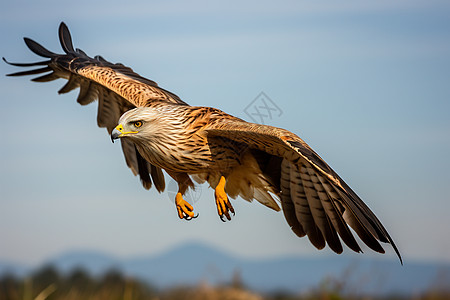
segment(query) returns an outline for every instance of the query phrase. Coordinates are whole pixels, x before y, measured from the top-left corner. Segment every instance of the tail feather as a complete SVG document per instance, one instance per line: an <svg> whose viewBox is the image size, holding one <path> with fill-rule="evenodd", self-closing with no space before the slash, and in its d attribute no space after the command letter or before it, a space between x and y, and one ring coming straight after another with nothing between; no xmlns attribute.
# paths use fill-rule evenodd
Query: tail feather
<svg viewBox="0 0 450 300"><path fill-rule="evenodd" d="M276 211L280 211L280 208L276 202L272 197L265 189L263 186L259 186L254 188L254 197L257 201L266 206Z"/></svg>
<svg viewBox="0 0 450 300"><path fill-rule="evenodd" d="M269 193L279 194L267 178L263 174L256 160L250 152L247 152L242 159L243 163L239 166L234 168L230 174L228 174L225 189L228 195L232 198L239 196L248 201L255 199L262 204L279 212L280 208L277 203Z"/></svg>

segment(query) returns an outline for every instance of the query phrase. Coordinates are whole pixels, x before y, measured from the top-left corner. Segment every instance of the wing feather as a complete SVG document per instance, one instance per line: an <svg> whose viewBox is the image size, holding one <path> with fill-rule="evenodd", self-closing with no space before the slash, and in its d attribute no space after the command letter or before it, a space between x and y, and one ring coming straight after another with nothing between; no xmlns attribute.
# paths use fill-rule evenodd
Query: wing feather
<svg viewBox="0 0 450 300"><path fill-rule="evenodd" d="M13 66L22 67L27 67L43 65L47 65L52 62L50 61L52 60L36 62L32 63L15 63L7 61L4 57L2 57L3 61L8 64Z"/></svg>
<svg viewBox="0 0 450 300"><path fill-rule="evenodd" d="M98 89L95 83L86 80L82 80L79 87L80 87L80 91L76 100L80 105L86 105L91 103L97 99L98 97Z"/></svg>
<svg viewBox="0 0 450 300"><path fill-rule="evenodd" d="M140 155L139 154L136 150L135 145L130 141L126 139L121 139L121 145L125 160L127 165L135 176L139 174L139 169L137 155Z"/></svg>
<svg viewBox="0 0 450 300"><path fill-rule="evenodd" d="M339 253L343 251L338 235L352 250L360 252L361 250L348 227L349 226L356 232L360 239L372 249L379 252L385 252L379 242L385 242L390 243L402 263L401 256L394 242L384 227L375 215L347 184L332 170L330 166L301 139L289 131L271 126L249 123L222 113L217 113L218 118L211 117L210 125L206 130L208 137L224 137L237 142L244 143L250 148L254 148L275 156L282 157L284 161L290 161L289 173L291 178L287 179L287 164L282 162L280 181L283 208L288 210L284 212L290 227L302 233L293 217L292 206L286 194L290 193L291 200L294 205L297 220L312 243L319 249L323 248L326 240L332 250Z"/></svg>
<svg viewBox="0 0 450 300"><path fill-rule="evenodd" d="M39 56L47 58L52 58L58 55L48 50L44 47L38 43L30 39L25 37L24 40L24 41L27 46L31 51Z"/></svg>
<svg viewBox="0 0 450 300"><path fill-rule="evenodd" d="M72 41L71 35L69 30L65 23L61 23L61 24L58 31L59 35L60 43L62 48L67 54L75 52Z"/></svg>
<svg viewBox="0 0 450 300"><path fill-rule="evenodd" d="M141 181L142 184L145 189L150 189L152 185L152 182L150 176L149 164L147 162L138 152L136 148L136 155L138 167L138 169Z"/></svg>
<svg viewBox="0 0 450 300"><path fill-rule="evenodd" d="M80 85L80 78L74 74L70 74L70 76L68 80L65 84L58 92L58 94L62 94L67 93L79 87Z"/></svg>
<svg viewBox="0 0 450 300"><path fill-rule="evenodd" d="M321 198L322 203L324 208L327 212L327 214L330 218L330 220L344 242L349 248L356 252L363 252L359 246L353 236L343 217L344 209L340 209L341 205L338 204L340 200L338 194L333 190L332 186L328 183L324 177L316 173L315 175L321 183L323 190L320 194L326 193L326 198L324 194Z"/></svg>
<svg viewBox="0 0 450 300"><path fill-rule="evenodd" d="M176 95L158 86L156 82L143 77L136 73L130 68L119 63L115 64L107 61L102 56L90 57L83 51L73 46L71 35L66 25L61 23L59 29L59 38L64 54L57 54L48 50L38 43L28 38L24 38L25 44L34 53L49 60L30 63L14 63L2 58L8 64L19 67L25 67L44 66L36 69L9 74L11 76L19 76L39 74L52 72L31 80L39 82L49 81L61 78L68 80L58 92L60 94L67 93L75 89L80 88L77 98L77 102L82 105L86 105L98 99L99 103L97 121L99 127L105 127L110 133L117 124L121 115L128 110L138 106L146 106L151 105L152 101L163 101L184 105L188 105ZM160 168L148 164L136 150L135 146L122 141L122 148L127 165L135 175L139 174L142 183L145 188L150 188L153 180L158 191L163 191L165 186L164 176Z"/></svg>
<svg viewBox="0 0 450 300"><path fill-rule="evenodd" d="M153 182L158 192L163 192L165 189L165 182L164 175L161 169L161 168L158 167L149 163L147 163L150 167L150 174ZM138 155L140 155L139 152Z"/></svg>
<svg viewBox="0 0 450 300"><path fill-rule="evenodd" d="M46 72L52 71L52 69L50 67L46 66L46 67L35 69L27 71L24 71L7 74L7 76L20 76L29 75L40 74Z"/></svg>
<svg viewBox="0 0 450 300"><path fill-rule="evenodd" d="M59 78L59 76L54 73L56 72L51 72L53 73L48 74L38 77L31 79L31 81L36 82L47 82L55 80Z"/></svg>
<svg viewBox="0 0 450 300"><path fill-rule="evenodd" d="M291 192L290 188L291 184L290 171L290 163L287 159L283 159L281 164L280 185L281 191L280 196L281 200L282 208L285 218L292 230L297 236L302 237L306 235L306 233L296 216L296 211L294 203L291 197Z"/></svg>
<svg viewBox="0 0 450 300"><path fill-rule="evenodd" d="M343 217L350 226L357 234L362 241L373 250L380 253L386 253L370 230L362 220L366 220L365 216L359 211L355 211L351 209L351 204L347 206L344 204L346 208L344 212ZM343 192L335 188L335 189L339 194L346 204L352 202ZM395 245L392 246L396 249Z"/></svg>
<svg viewBox="0 0 450 300"><path fill-rule="evenodd" d="M304 185L306 186L308 201L312 209L314 218L331 249L337 253L342 253L343 249L332 222L334 215L329 209L326 209L327 205L328 197L322 185L315 172L308 163L301 167L306 170L305 174L302 173L302 178L306 177L308 180Z"/></svg>
<svg viewBox="0 0 450 300"><path fill-rule="evenodd" d="M325 241L323 236L319 228L316 223L313 210L308 200L307 192L304 185L305 181L298 169L295 165L291 164L290 169L290 182L291 198L294 204L296 213L297 219L305 230L306 233L309 239L314 246L319 249L323 249L325 246Z"/></svg>

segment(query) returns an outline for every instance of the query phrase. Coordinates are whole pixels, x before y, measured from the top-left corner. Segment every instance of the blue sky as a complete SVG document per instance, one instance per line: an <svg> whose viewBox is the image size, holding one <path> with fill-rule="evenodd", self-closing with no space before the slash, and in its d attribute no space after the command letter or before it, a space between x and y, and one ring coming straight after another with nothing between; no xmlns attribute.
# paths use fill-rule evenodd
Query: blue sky
<svg viewBox="0 0 450 300"><path fill-rule="evenodd" d="M46 1L3 1L0 13L0 55L12 61L34 61L38 58L27 49L21 37L27 36L60 53L56 30L61 20L70 27L75 45L93 56L99 54L111 61L124 63L142 75L154 80L192 105L214 106L239 117L250 120L243 110L263 91L281 109L282 114L267 120L267 124L288 129L305 139L348 183L374 211L392 235L406 260L450 260L449 218L450 120L450 4L446 1L286 1L282 2L264 1L176 1L145 1L74 2ZM124 257L156 253L188 241L200 241L241 256L333 255L330 250L316 251L306 239L297 239L290 231L281 213L273 212L257 203L248 203L240 199L233 202L237 214L233 221L223 224L216 215L212 190L205 185L198 188L199 200L194 204L201 217L192 222L179 221L168 193L146 192L125 165L119 145L111 143L105 130L96 127L96 104L81 108L75 101L76 92L60 96L55 92L64 84L63 80L44 84L29 82L27 78L8 78L2 75L16 71L12 67L0 63L0 117L2 121L0 156L0 260L36 263L67 250L93 249ZM395 256L387 245L388 257Z"/></svg>

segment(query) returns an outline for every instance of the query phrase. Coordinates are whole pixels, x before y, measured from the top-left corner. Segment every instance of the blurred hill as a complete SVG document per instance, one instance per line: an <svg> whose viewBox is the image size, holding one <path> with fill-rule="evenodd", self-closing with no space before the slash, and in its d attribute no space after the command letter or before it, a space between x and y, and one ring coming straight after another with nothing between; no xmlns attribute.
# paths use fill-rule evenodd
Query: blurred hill
<svg viewBox="0 0 450 300"><path fill-rule="evenodd" d="M194 243L181 246L159 255L139 258L121 259L97 252L79 251L67 253L48 261L43 265L51 265L59 271L65 273L81 268L93 275L100 275L112 269L162 288L183 285L197 285L202 282L213 285L228 284L238 275L240 280L249 289L260 292L283 291L293 293L305 292L317 288L319 284L338 286L343 291L349 290L353 293L376 295L399 294L408 295L419 294L434 288L442 288L450 286L450 263L405 262L403 267L397 260L375 259L365 255L358 260L344 256L326 256L317 258L299 257L289 257L272 259L254 260L235 257L205 245ZM0 273L11 273L21 277L36 268L0 262Z"/></svg>

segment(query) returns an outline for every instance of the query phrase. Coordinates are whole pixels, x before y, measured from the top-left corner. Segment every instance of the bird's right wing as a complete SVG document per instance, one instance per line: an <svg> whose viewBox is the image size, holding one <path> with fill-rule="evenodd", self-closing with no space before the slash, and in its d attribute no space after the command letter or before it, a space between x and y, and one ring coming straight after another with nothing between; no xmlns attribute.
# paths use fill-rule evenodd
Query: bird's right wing
<svg viewBox="0 0 450 300"><path fill-rule="evenodd" d="M9 74L7 76L15 76L44 74L31 80L37 82L46 82L61 78L69 80L58 92L60 94L69 92L80 87L77 102L84 106L98 99L98 105L97 122L99 127L105 127L111 133L123 113L133 108L150 105L153 100L162 100L183 105L188 105L174 94L159 87L156 82L145 78L136 73L130 68L118 63L114 64L109 62L100 56L92 58L88 56L80 49L74 49L70 33L66 25L61 23L59 29L59 39L65 54L57 54L48 50L36 42L28 38L24 38L25 43L32 52L49 60L32 63L12 63L3 58L6 63L19 67L29 67L42 66L36 69ZM131 142L122 139L122 147L126 162L135 176L139 173L143 186L148 190L152 185L152 178L157 190L161 192L165 187L164 177L161 169L150 164L143 159Z"/></svg>
<svg viewBox="0 0 450 300"><path fill-rule="evenodd" d="M279 181L280 196L284 214L293 231L300 237L307 235L314 246L321 250L327 242L331 249L337 253L341 253L343 249L338 236L354 251L358 252L362 251L354 238L349 226L353 229L365 244L377 252L385 253L378 241L390 243L401 261L401 256L394 242L384 227L375 215L369 208L345 182L333 171L329 165L300 138L287 130L270 126L250 123L222 114L218 114L210 123L206 131L208 137L222 137L245 145L250 149L256 149L273 156L283 158L278 160L278 166L274 164L270 166L273 182ZM211 138L210 147L214 146Z"/></svg>

